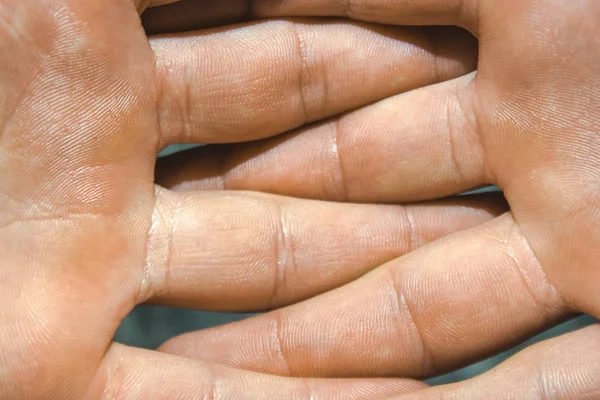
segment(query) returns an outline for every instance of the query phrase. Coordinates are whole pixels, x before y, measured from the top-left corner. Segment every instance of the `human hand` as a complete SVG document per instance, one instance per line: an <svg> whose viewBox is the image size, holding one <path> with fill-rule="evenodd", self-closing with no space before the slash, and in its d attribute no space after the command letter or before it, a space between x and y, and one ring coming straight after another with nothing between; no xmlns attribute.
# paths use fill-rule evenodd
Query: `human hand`
<svg viewBox="0 0 600 400"><path fill-rule="evenodd" d="M281 15L345 15L356 19L394 24L455 24L471 30L480 40L478 73L400 95L337 119L346 184L345 200L401 202L440 197L485 184L497 184L504 190L512 211L485 225L445 238L385 265L352 284L302 304L242 322L176 338L162 346L164 351L263 372L294 376L398 376L422 378L448 371L511 346L575 313L585 312L600 319L600 24L600 1L519 0L437 0L275 1L254 1L253 12L260 17ZM598 398L600 389L600 327L594 326L532 347L497 368L473 380L413 394L416 398ZM308 162L294 155L281 138L269 142L239 146L233 159L246 159L225 176L230 189L256 188L256 173L265 170L265 156L251 157L261 148L269 148L279 158L293 160L289 168L301 170ZM175 187L208 188L215 184L199 169L208 164L190 153L188 161L164 161L172 167L166 185ZM326 125L287 140L310 149ZM276 170L260 186L268 190L281 180ZM341 198L316 189L307 195L322 199ZM243 337L241 332L263 330L262 336ZM302 182L298 176L294 187L279 192L294 193ZM419 170L418 179L403 179ZM277 331L281 343L271 340Z"/></svg>
<svg viewBox="0 0 600 400"><path fill-rule="evenodd" d="M460 31L393 28L331 20L274 21L254 22L241 26L147 38L138 18L143 5L132 0L4 0L0 4L0 222L0 399L162 398L290 398L303 395L308 387L322 398L386 396L421 386L403 379L308 380L286 378L250 373L162 353L139 350L112 343L112 337L121 320L137 304L145 302L218 310L261 310L296 302L355 279L373 267L447 233L484 222L504 209L503 202L490 198L468 199L409 206L348 205L288 198L256 193L207 192L176 193L153 185L156 153L170 142L237 142L267 137L370 103L383 97L467 73L474 67L473 40ZM339 161L336 147L314 147L310 155L327 157L333 167ZM286 169L290 181L311 171ZM326 182L333 191L344 191L341 181ZM223 10L215 4L206 12ZM248 331L246 337L261 333Z"/></svg>

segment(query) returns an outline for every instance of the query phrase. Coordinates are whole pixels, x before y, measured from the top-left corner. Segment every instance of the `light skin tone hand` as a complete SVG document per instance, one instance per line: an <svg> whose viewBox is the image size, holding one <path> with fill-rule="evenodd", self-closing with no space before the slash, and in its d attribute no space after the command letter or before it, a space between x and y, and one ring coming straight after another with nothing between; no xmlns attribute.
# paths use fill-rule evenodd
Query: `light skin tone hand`
<svg viewBox="0 0 600 400"><path fill-rule="evenodd" d="M343 160L350 145L347 128L334 122L312 128L294 144L287 135L280 142L234 147L242 158L222 163L223 170L264 159L262 179L252 183L242 170L237 177L248 185L248 192L215 191L232 184L235 174L213 180L217 187L182 193L154 184L156 154L168 144L186 142L223 143L222 151L234 154L227 144L271 137L421 87L467 74L476 67L476 44L471 36L457 29L400 28L339 19L273 20L185 33L169 10L150 12L146 18L148 31L175 33L147 38L138 15L147 5L131 0L4 0L0 2L0 390L1 399L72 399L305 398L383 398L423 388L424 384L404 378L298 378L282 376L283 360L290 359L288 342L282 341L279 356L267 360L278 338L288 337L272 317L252 322L237 340L248 340L247 357L257 359L244 370L226 365L240 361L217 356L228 336L219 337L206 357L215 356L217 363L165 352L139 350L111 342L120 321L140 302L227 311L261 311L289 305L349 283L373 269L437 238L487 222L507 209L501 195L402 206L336 203L326 200L366 198L355 173L366 167ZM198 12L206 21L236 22L251 16L234 2L221 2ZM438 157L433 150L398 182L406 181L405 193L429 192L418 180L425 176L424 163ZM306 356L306 374L336 375L314 367L316 359L298 346L295 361ZM267 193L265 186L277 179L288 181L280 187L291 197ZM350 315L312 321L321 336L329 331L323 324ZM157 175L177 177L175 168L160 164ZM403 151L418 152L420 140L414 135ZM286 153L291 145L299 156L277 160L277 152ZM340 367L337 355L330 365L342 375L354 375ZM286 374L303 373L291 360ZM272 341L258 348L266 328ZM180 20L201 29L202 22ZM353 295L336 306L359 300ZM384 314L380 331L390 324Z"/></svg>
<svg viewBox="0 0 600 400"><path fill-rule="evenodd" d="M436 0L277 1L229 2L213 20L322 15L349 17L366 23L303 20L259 22L233 28L146 38L137 16L146 5L127 0L71 1L5 1L0 4L0 124L0 241L1 245L0 398L288 398L378 398L406 394L418 398L595 398L600 386L598 326L535 346L475 380L422 391L418 382L393 377L421 378L452 369L512 344L578 311L600 317L597 261L600 255L600 99L599 2ZM146 302L226 311L264 310L303 300L351 281L382 264L364 277L313 299L239 323L175 338L153 353L111 343L116 326L135 304ZM343 205L330 200L397 203L436 198L490 182L503 187L512 212L396 258L447 233L478 225L503 211L502 202L489 198L405 206ZM158 187L153 184L154 157L166 144L180 142L231 143L270 137L322 119L326 121L278 138L199 151L214 155L166 160L157 166ZM375 27L367 23L457 25L472 31L480 40L478 73L400 95L408 90L469 73L476 57L470 39L457 31ZM148 14L149 31L178 32L169 22L178 11ZM231 193L212 189L244 189L258 192ZM374 103L338 118L334 115Z"/></svg>
<svg viewBox="0 0 600 400"><path fill-rule="evenodd" d="M303 303L245 321L172 339L160 349L169 353L284 376L333 377L397 376L423 378L457 368L517 343L575 313L586 313L600 319L600 60L600 2L545 0L358 0L347 2L320 0L256 0L251 9L258 17L327 15L350 17L357 20L402 25L459 25L469 30L480 39L478 73L393 97L294 134L257 143L218 148L219 155L209 155L215 149L201 149L178 159L164 160L158 181L174 189L253 189L330 200L402 202L436 198L484 184L497 184L504 190L512 211L482 226L451 235L386 264L353 283ZM597 399L600 395L600 326L594 326L531 347L497 368L473 380L411 393L406 398L438 399L442 398ZM344 174L331 168L326 155L299 156L295 148L313 149L334 142L325 135L333 124L338 132L336 143ZM331 193L326 184L342 176L344 191ZM273 168L278 160L287 160L283 168ZM289 176L291 171L307 171L311 173Z"/></svg>

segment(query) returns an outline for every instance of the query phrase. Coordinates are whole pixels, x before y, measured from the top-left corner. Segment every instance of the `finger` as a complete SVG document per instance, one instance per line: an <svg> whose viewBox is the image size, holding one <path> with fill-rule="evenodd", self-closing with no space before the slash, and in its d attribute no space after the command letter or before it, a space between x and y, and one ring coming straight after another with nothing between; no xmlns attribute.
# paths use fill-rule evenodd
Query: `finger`
<svg viewBox="0 0 600 400"><path fill-rule="evenodd" d="M310 297L353 280L380 264L448 233L484 222L506 208L503 198L493 196L408 206L355 205L319 202L248 193L209 192L205 193L174 193L160 190L149 243L148 267L141 279L143 283L142 299L163 304L226 311L264 310Z"/></svg>
<svg viewBox="0 0 600 400"><path fill-rule="evenodd" d="M476 129L469 122L468 99L472 75L396 96L329 121L283 136L255 142L223 146L212 146L196 149L159 160L156 171L157 183L175 190L198 190L217 189L262 191L297 197L340 201L383 202L401 202L443 197L492 182Z"/></svg>
<svg viewBox="0 0 600 400"><path fill-rule="evenodd" d="M157 79L162 95L158 105L163 144L195 142L206 143L244 141L272 136L314 121L329 117L404 91L461 75L474 69L476 61L476 46L473 38L457 28L408 28L375 26L343 21L287 21L258 22L233 28L151 38L158 64Z"/></svg>
<svg viewBox="0 0 600 400"><path fill-rule="evenodd" d="M476 30L479 7L479 2L475 0L413 0L392 2L384 0L354 0L350 1L326 0L245 0L233 2L251 18L289 17L294 16L334 16L394 25L456 25L466 27L474 31ZM194 14L198 7L207 7L203 4L211 1L199 0L183 0L189 13ZM170 0L154 0L158 4L172 1ZM178 8L172 7L174 12Z"/></svg>
<svg viewBox="0 0 600 400"><path fill-rule="evenodd" d="M294 306L233 324L181 336L165 343L161 349L175 354L273 374L299 376L389 376L422 377L435 375L466 364L504 349L517 343L565 317L568 311L544 275L511 216L507 214L484 225L453 235L421 248L376 270L351 284Z"/></svg>
<svg viewBox="0 0 600 400"><path fill-rule="evenodd" d="M597 359L600 352L600 325L596 325L539 343L524 350L497 367L475 378L459 383L437 387L395 398L404 400L417 399L499 399L516 398L525 400L532 399L598 399L600 395L600 364Z"/></svg>
<svg viewBox="0 0 600 400"><path fill-rule="evenodd" d="M142 21L145 29L148 34L168 33L190 31L200 29L237 23L251 19L250 10L251 3L246 0L182 0L184 1L169 2L168 5L151 3L151 6L162 5L161 7L155 7L147 9L142 15Z"/></svg>
<svg viewBox="0 0 600 400"><path fill-rule="evenodd" d="M415 381L399 379L363 379L341 380L307 379L277 377L232 369L150 351L113 344L102 364L90 397L113 399L214 399L298 399L302 398L319 399L382 399L392 395L421 389L427 385Z"/></svg>
<svg viewBox="0 0 600 400"><path fill-rule="evenodd" d="M473 31L477 29L477 18L481 8L478 0L408 0L400 1L378 0L349 0L344 1L336 0L251 0L252 14L257 18L261 18L285 16L341 16L355 19L387 24L406 25L456 25L465 27Z"/></svg>

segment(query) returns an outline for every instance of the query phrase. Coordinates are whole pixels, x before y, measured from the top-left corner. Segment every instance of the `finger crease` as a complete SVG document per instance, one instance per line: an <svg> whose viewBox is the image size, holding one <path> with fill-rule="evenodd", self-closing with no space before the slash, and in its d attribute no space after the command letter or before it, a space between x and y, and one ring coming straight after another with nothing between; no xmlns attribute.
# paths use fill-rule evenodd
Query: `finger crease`
<svg viewBox="0 0 600 400"><path fill-rule="evenodd" d="M416 235L416 227L413 214L409 207L403 207L407 220L408 224L407 228L409 229L408 235L410 239L408 251L405 253L409 253L416 249L418 246Z"/></svg>
<svg viewBox="0 0 600 400"><path fill-rule="evenodd" d="M465 109L464 100L458 93L460 86L456 85L454 89L452 96L458 106L460 114L464 120L466 125L474 134L476 141L474 143L480 155L480 165L477 169L481 173L478 177L478 181L490 181L497 182L495 175L489 167L485 147L482 140L483 131L480 126L480 117L471 104ZM470 79L467 85L472 85L476 76L476 72L473 72L469 75ZM470 93L476 94L478 92L471 87Z"/></svg>
<svg viewBox="0 0 600 400"><path fill-rule="evenodd" d="M158 206L158 188L156 185L155 188L153 198L153 203L154 203L152 216L150 225L146 234L145 249L145 256L143 269L138 292L135 301L135 305L143 303L151 296L152 288L152 264L154 249L152 244L154 236L156 233L158 221L160 218L160 210Z"/></svg>
<svg viewBox="0 0 600 400"><path fill-rule="evenodd" d="M165 190L156 185L155 194L155 202L152 223L147 235L146 252L145 264L143 274L140 285L140 289L137 300L137 304L144 303L149 299L158 295L162 295L167 288L170 275L173 256L173 232L176 219L174 215L178 205L175 205L169 208L160 204L168 199L159 191ZM161 248L166 250L166 252L160 251ZM163 230L166 237L162 237ZM156 275L158 271L158 280Z"/></svg>
<svg viewBox="0 0 600 400"><path fill-rule="evenodd" d="M342 158L340 149L340 145L343 134L342 118L338 116L333 122L333 131L334 135L333 146L334 156L336 161L338 174L338 189L340 200L347 202L350 198L344 165Z"/></svg>
<svg viewBox="0 0 600 400"><path fill-rule="evenodd" d="M275 342L277 355L283 364L285 370L284 373L287 377L291 375L291 370L290 365L287 358L284 354L284 343L282 335L282 327L283 323L281 318L281 314L278 310L277 312L273 313L273 317L275 325Z"/></svg>
<svg viewBox="0 0 600 400"><path fill-rule="evenodd" d="M285 214L280 204L275 200L273 200L277 214L278 228L275 237L275 253L276 257L275 264L275 271L274 286L269 304L270 309L278 306L280 301L280 294L281 290L286 288L287 275L288 273L287 269L291 268L294 274L296 271L296 265L292 239L289 236Z"/></svg>
<svg viewBox="0 0 600 400"><path fill-rule="evenodd" d="M402 310L405 309L408 318L408 322L415 332L420 343L421 351L421 362L424 373L428 373L436 370L435 359L434 361L433 353L429 348L424 335L423 335L419 325L417 324L415 316L404 295L402 290L398 287L397 281L391 269L388 269L395 297L397 310L398 315L402 315Z"/></svg>
<svg viewBox="0 0 600 400"><path fill-rule="evenodd" d="M503 240L504 250L505 254L510 258L514 267L533 302L544 310L553 309L555 306L555 302L546 299L553 298L561 304L564 304L557 290L548 279L546 274L539 260L531 248L526 238L522 233L517 223L513 217L514 231L518 235L519 241L523 243L524 249L525 252L530 255L534 263L534 269L541 272L542 284L547 288L548 292L544 295L540 296L531 286L528 282L525 271L520 267L521 263L517 259L510 249L507 242Z"/></svg>
<svg viewBox="0 0 600 400"><path fill-rule="evenodd" d="M305 75L308 70L308 61L306 53L304 41L299 32L297 24L293 22L290 22L290 26L296 43L296 50L299 69L297 83L298 91L300 98L301 107L303 115L304 123L305 124L311 121L308 110L305 92Z"/></svg>
<svg viewBox="0 0 600 400"><path fill-rule="evenodd" d="M191 105L192 87L191 83L189 79L189 74L188 67L184 65L182 73L184 90L183 91L183 107L182 111L183 125L182 140L186 143L190 142L192 138L191 115L192 115Z"/></svg>

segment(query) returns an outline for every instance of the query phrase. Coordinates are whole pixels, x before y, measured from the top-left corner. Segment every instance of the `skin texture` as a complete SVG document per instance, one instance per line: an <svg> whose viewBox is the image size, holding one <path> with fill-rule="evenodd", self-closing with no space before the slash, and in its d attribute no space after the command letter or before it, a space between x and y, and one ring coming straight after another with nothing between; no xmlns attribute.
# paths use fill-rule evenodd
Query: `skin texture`
<svg viewBox="0 0 600 400"><path fill-rule="evenodd" d="M482 377L452 386L428 389L415 380L452 369L511 345L577 311L600 317L599 277L600 239L600 51L600 5L597 1L521 0L353 0L284 0L230 1L214 15L226 23L267 17L275 20L193 32L180 32L208 26L206 13L177 27L177 14L184 7L208 7L198 0L175 3L143 18L148 31L165 34L148 40L138 16L148 5L125 0L0 1L0 238L0 302L0 399L160 398L382 398L405 395L421 398L593 398L598 395L597 326L535 346ZM136 304L145 302L230 311L280 309L239 323L177 337L153 353L110 343L120 321ZM512 210L504 215L505 203L494 196L413 204L417 201L435 199L490 182L501 186ZM154 163L159 149L176 142L220 143L216 150ZM479 51L468 34L454 29L397 28L390 25L459 25L479 37ZM336 203L332 201L391 203L386 205ZM479 55L478 74L470 74ZM343 18L314 21L319 16Z"/></svg>
<svg viewBox="0 0 600 400"><path fill-rule="evenodd" d="M116 327L135 305L146 302L227 311L259 311L297 302L354 280L379 265L445 235L486 222L507 208L502 196L447 200L415 205L357 205L299 199L256 192L209 191L177 193L154 184L155 157L165 145L181 141L230 143L269 137L419 87L460 76L474 69L476 60L475 39L459 29L434 30L388 27L345 20L283 19L147 38L138 15L147 5L129 0L88 1L84 0L39 1L5 0L0 2L0 250L0 399L275 398L382 398L424 387L422 383L401 378L327 379L288 378L245 371L164 353L144 351L111 343ZM336 149L324 149L335 163ZM349 77L361 79L358 86Z"/></svg>
<svg viewBox="0 0 600 400"><path fill-rule="evenodd" d="M310 198L393 203L435 198L483 184L498 184L504 191L512 211L489 223L442 239L386 264L357 281L309 301L242 322L182 336L164 344L162 351L269 373L294 376L400 376L420 378L451 370L510 346L575 313L584 312L600 319L600 266L600 69L600 5L597 1L473 0L435 0L277 1L252 1L252 14L262 17L328 15L389 24L450 24L466 28L479 38L478 73L396 96L285 136L233 147L202 148L160 162L157 177L162 184L177 190L221 188L242 190L251 188ZM600 386L594 349L597 344L597 326L532 348L478 379L412 394L410 398L597 398ZM333 169L325 156L302 157L293 149L327 145L336 142L343 168ZM318 183L342 180L345 191L330 192ZM310 174L292 174L311 165ZM277 160L286 160L280 169L271 168ZM243 337L249 331L263 334Z"/></svg>

